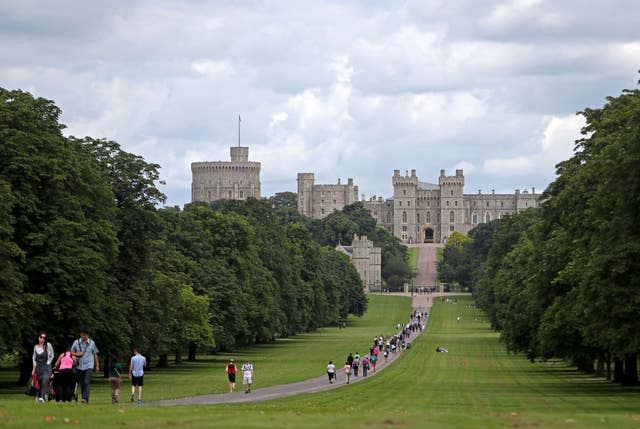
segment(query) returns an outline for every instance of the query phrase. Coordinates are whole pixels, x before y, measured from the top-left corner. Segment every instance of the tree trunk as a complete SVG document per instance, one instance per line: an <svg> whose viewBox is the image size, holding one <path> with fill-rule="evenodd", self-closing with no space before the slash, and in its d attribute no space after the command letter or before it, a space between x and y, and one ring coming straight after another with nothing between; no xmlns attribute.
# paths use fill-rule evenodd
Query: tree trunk
<svg viewBox="0 0 640 429"><path fill-rule="evenodd" d="M181 351L180 350L176 350L175 353L175 363L181 363L182 361Z"/></svg>
<svg viewBox="0 0 640 429"><path fill-rule="evenodd" d="M168 354L164 353L159 356L159 360L158 365L159 368L164 368L168 367Z"/></svg>
<svg viewBox="0 0 640 429"><path fill-rule="evenodd" d="M599 352L597 358L596 369L594 375L598 377L604 377L605 375L605 356L604 352Z"/></svg>
<svg viewBox="0 0 640 429"><path fill-rule="evenodd" d="M196 360L197 343L192 342L189 344L188 359L186 359L190 362L195 362Z"/></svg>
<svg viewBox="0 0 640 429"><path fill-rule="evenodd" d="M607 380L612 380L611 364L612 362L611 356L610 352L607 352L605 356L606 356L606 368L607 366L606 375Z"/></svg>
<svg viewBox="0 0 640 429"><path fill-rule="evenodd" d="M575 363L578 369L579 370L590 374L594 372L594 361L592 357L588 355L583 355L575 358Z"/></svg>
<svg viewBox="0 0 640 429"><path fill-rule="evenodd" d="M614 361L614 374L613 381L616 382L622 382L624 378L624 371L623 360L615 356Z"/></svg>
<svg viewBox="0 0 640 429"><path fill-rule="evenodd" d="M637 358L637 354L631 354L625 356L625 360L623 380L623 384L626 385L634 386L639 384L638 373Z"/></svg>

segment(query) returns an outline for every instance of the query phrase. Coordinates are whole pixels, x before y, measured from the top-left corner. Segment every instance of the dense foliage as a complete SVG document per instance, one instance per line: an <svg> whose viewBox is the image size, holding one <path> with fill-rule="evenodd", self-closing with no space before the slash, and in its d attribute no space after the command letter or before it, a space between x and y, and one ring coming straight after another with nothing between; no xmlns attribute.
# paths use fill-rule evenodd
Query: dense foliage
<svg viewBox="0 0 640 429"><path fill-rule="evenodd" d="M449 276L464 284L470 279L478 304L486 311L493 327L501 331L501 339L511 351L526 353L529 358L563 357L572 359L580 369L600 374L628 384L638 384L637 360L640 349L640 189L640 90L626 90L618 97L609 97L604 108L581 111L587 123L582 132L584 137L577 141L574 157L557 165L557 178L543 194L541 208L527 210L473 230L470 238L445 264L460 264L460 271Z"/></svg>
<svg viewBox="0 0 640 429"><path fill-rule="evenodd" d="M122 150L115 141L63 136L59 109L50 101L19 91L0 90L0 285L3 295L0 304L0 354L20 353L23 380L31 371L30 355L38 330L45 329L57 352L70 345L82 326L90 328L103 356L128 354L135 343L148 355L166 364L167 355L187 350L191 359L198 348L212 350L228 349L254 342L265 342L339 322L349 314L362 315L368 306L360 278L346 257L315 242L302 219L291 207L291 195L281 194L273 201L223 202L212 207L196 204L184 208L156 208L166 200L159 188L159 166Z"/></svg>
<svg viewBox="0 0 640 429"><path fill-rule="evenodd" d="M340 211L335 211L324 218L309 220L309 227L316 241L324 246L351 245L354 235L364 235L373 242L375 246L381 247L382 257L381 271L384 287L391 291L403 291L403 285L411 279L414 274L409 267L407 249L396 236L387 230L377 225L375 220L360 201L346 206Z"/></svg>

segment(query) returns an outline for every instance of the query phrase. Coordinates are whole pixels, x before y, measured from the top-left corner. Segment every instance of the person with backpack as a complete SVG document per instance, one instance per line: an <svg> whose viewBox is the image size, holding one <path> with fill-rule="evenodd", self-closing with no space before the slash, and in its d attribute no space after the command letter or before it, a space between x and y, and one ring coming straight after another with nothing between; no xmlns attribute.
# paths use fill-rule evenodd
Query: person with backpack
<svg viewBox="0 0 640 429"><path fill-rule="evenodd" d="M237 368L235 364L233 359L229 359L229 363L226 367L225 372L227 373L229 384L230 392L234 392L236 388L236 378Z"/></svg>
<svg viewBox="0 0 640 429"><path fill-rule="evenodd" d="M71 348L71 354L77 358L76 375L77 381L81 388L82 394L82 403L88 404L89 400L91 379L93 371L100 372L98 355L99 351L94 341L89 336L89 330L83 327L80 331L80 338L74 341Z"/></svg>
<svg viewBox="0 0 640 429"><path fill-rule="evenodd" d="M54 351L51 343L46 341L47 335L45 331L40 331L38 338L33 350L32 361L33 366L32 371L32 377L35 373L39 383L39 390L36 392L35 402L45 402L48 393L49 379L52 371L51 366L54 356Z"/></svg>

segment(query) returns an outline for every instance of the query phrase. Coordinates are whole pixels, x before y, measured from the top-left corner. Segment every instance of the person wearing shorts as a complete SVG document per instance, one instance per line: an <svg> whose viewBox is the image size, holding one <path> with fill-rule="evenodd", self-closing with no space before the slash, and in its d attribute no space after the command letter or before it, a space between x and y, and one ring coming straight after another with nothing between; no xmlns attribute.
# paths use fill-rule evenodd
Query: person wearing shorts
<svg viewBox="0 0 640 429"><path fill-rule="evenodd" d="M236 385L236 378L237 368L235 364L233 359L230 359L225 371L226 372L228 377L229 385L230 392L231 392L235 391Z"/></svg>
<svg viewBox="0 0 640 429"><path fill-rule="evenodd" d="M138 398L137 402L138 404L142 403L142 396L144 381L143 377L144 375L144 369L147 365L146 358L140 354L138 348L134 348L134 355L131 359L129 367L129 378L131 381L131 402L135 402L135 393L136 387L138 390Z"/></svg>
<svg viewBox="0 0 640 429"><path fill-rule="evenodd" d="M251 391L253 372L254 371L253 366L249 361L247 361L243 364L242 368L243 374L243 383L246 387L245 393L250 393Z"/></svg>

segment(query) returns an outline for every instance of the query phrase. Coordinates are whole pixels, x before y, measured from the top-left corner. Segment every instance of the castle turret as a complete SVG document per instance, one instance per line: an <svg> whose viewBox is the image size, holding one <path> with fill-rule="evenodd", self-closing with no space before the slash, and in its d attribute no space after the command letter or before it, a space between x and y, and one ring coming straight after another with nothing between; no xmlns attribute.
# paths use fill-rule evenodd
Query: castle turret
<svg viewBox="0 0 640 429"><path fill-rule="evenodd" d="M464 229L465 222L464 195L464 175L462 169L456 169L456 176L446 176L442 169L439 177L440 195L440 216L441 222L440 231L441 237L440 241L445 242L447 237L456 230L460 231Z"/></svg>
<svg viewBox="0 0 640 429"><path fill-rule="evenodd" d="M204 162L195 162L191 164L192 176L192 201L211 202L222 199L231 199L244 200L250 197L260 198L260 177L261 163L248 161L248 147L231 147L231 162L224 161Z"/></svg>
<svg viewBox="0 0 640 429"><path fill-rule="evenodd" d="M313 217L313 191L315 179L314 178L314 173L298 173L297 178L297 207L299 212L304 215L309 217Z"/></svg>

